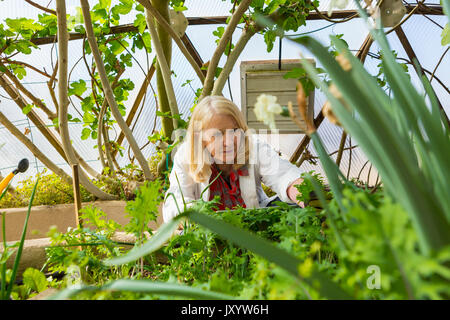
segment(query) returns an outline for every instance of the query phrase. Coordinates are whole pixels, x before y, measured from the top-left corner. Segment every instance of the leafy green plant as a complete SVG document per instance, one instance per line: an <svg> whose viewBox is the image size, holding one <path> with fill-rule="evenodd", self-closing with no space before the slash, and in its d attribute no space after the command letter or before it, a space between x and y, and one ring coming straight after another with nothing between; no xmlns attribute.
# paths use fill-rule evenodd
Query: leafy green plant
<svg viewBox="0 0 450 320"><path fill-rule="evenodd" d="M167 281L169 288L175 279L190 286L202 288L235 296L249 297L251 293L248 288L255 285L263 297L276 296L275 287L279 288L278 278L288 279L292 282L291 276L281 269L276 272L277 276L275 280L263 284L255 280L257 270L267 264L251 252L234 245L224 237L208 230L197 224L190 224L183 235L171 238L167 244L161 249L157 250L167 239L167 233L160 229L146 244L146 251L160 252L168 257L167 263L146 265L146 269L150 272L152 279ZM267 239L278 241L282 238L285 242L284 246L296 237L300 244L297 248L298 253L308 249L319 238L324 240L321 234L322 223L315 210L311 209L306 211L300 208L294 212L290 206L248 210L244 209L230 210L215 212L211 210L219 199L215 201L199 204L203 211L224 223L231 224L250 230ZM126 256L115 258L125 265L140 258L139 254L144 248L135 246ZM106 287L86 287L92 299L97 295L90 290L103 291L110 290ZM305 297L304 292L297 287L289 292L296 297ZM79 298L86 297L86 293L71 290ZM297 234L291 232L283 235L290 228L296 230ZM313 229L302 228L311 224ZM291 225L294 220L298 220L296 226ZM317 232L317 237L312 236L311 232ZM162 227L170 234L172 230ZM174 222L171 228L176 227L178 223ZM291 252L295 253L292 248L286 247Z"/></svg>
<svg viewBox="0 0 450 320"><path fill-rule="evenodd" d="M135 199L127 203L125 209L130 220L126 225L122 226L116 222L108 219L103 211L92 205L86 206L80 210L83 227L71 228L63 234L54 229L49 232L52 246L46 249L48 259L47 264L49 271L54 272L65 273L73 266L77 266L81 274L81 278L84 283L103 283L110 279L117 279L135 273L135 265L129 265L112 269L102 264L102 259L116 257L134 245L139 246L146 237L145 233L150 235L152 232L148 225L150 221L155 221L159 203L162 199L161 192L161 181L157 180L148 183L137 190ZM135 243L119 242L112 239L118 231L125 231L136 237ZM67 280L63 280L59 285L65 286Z"/></svg>
<svg viewBox="0 0 450 320"><path fill-rule="evenodd" d="M22 299L22 300L31 298L41 292L47 289L50 283L47 279L43 272L34 268L27 268L22 275L22 281L23 285L17 286L13 288L12 296L14 300Z"/></svg>
<svg viewBox="0 0 450 320"><path fill-rule="evenodd" d="M5 213L2 213L2 222L3 244L3 250L2 255L0 261L0 268L1 292L0 299L3 300L9 299L15 285L14 283L16 279L18 269L25 241L25 237L28 225L31 209L36 191L39 181L39 177L34 185L28 205L28 210L26 215L22 233L21 237L19 241L12 245L8 245L6 241ZM6 262L11 256L16 251L16 255L11 273L7 275ZM0 201L3 198L9 186L5 189L0 197Z"/></svg>
<svg viewBox="0 0 450 320"><path fill-rule="evenodd" d="M344 103L337 99L319 79L311 66L305 64L305 68L316 83L325 92L342 124L355 139L379 171L385 187L390 195L402 204L409 214L419 235L422 249L424 253L440 249L449 243L449 214L450 202L445 193L449 179L446 161L450 155L449 148L443 147L449 144L448 124L442 118L433 93L429 90L429 84L423 79L425 89L431 100L431 109L426 105L425 100L412 85L404 71L396 62L382 31L372 29L371 33L380 45L384 54L383 63L386 77L394 95L391 100L358 61L338 39L332 38L338 49L351 63L352 67L351 71L344 71L317 41L309 37L298 38L293 40L308 47L323 64L333 82L342 94Z"/></svg>
<svg viewBox="0 0 450 320"><path fill-rule="evenodd" d="M382 67L393 97L387 95L374 76L368 74L339 37L331 38L338 55L330 54L329 50L310 37L294 38L297 42L309 48L321 62L329 78L343 96L337 99L314 68L306 63L304 67L314 84L325 92L347 132L355 138L382 175L384 188L374 192L360 188L346 179L328 155L317 132L309 132L326 174L330 191L326 190L319 176L306 172L304 182L297 187L306 204L312 192L320 199L323 210L295 208L279 203L279 207L250 210L241 208L217 212L213 210L217 200L208 202L196 201L193 206L181 213L177 217L165 224L146 242L140 242L125 254L111 238L116 226L107 222L95 211L89 212L97 230L78 229L59 238L75 246L82 246L84 250L60 251L55 261L66 268L72 264L78 265L90 275L84 278L82 287L69 287L55 297L110 298L160 298L168 295L198 298L315 299L435 299L448 298L450 248L449 243L449 201L445 193L449 182L445 161L448 157L449 132L447 123L443 121L428 83L424 80L424 86L432 105L413 87L380 30L370 30L381 47ZM140 237L144 223L153 217L152 210L159 200L156 187L136 196L137 200L130 204L132 220L128 230ZM351 69L346 71L334 60L337 55L350 61ZM168 264L149 261L157 252L166 255ZM182 235L173 237L175 230L186 217L187 221ZM371 283L373 266L381 272L378 279ZM138 267L137 260L141 261L141 273L131 272ZM150 210L144 206L144 200L151 203ZM261 1L252 7L265 6ZM148 263L143 266L144 257Z"/></svg>
<svg viewBox="0 0 450 320"><path fill-rule="evenodd" d="M314 68L305 63L305 68L315 83L327 94L345 128L357 140L381 173L385 187L380 201L376 196L368 196L367 190L361 190L345 179L337 166L329 157L317 133L313 130L309 132L323 165L335 199L327 205L323 191L314 179L310 179L317 194L323 201L336 253L339 258L337 273L332 275L318 269L308 258L301 260L255 235L206 214L208 206L203 203L187 210L175 220L185 217L208 228L222 237L272 261L323 297L342 298L444 298L449 295L445 283L449 280L448 265L449 241L448 232L448 198L443 193L447 189L446 161L448 154L449 135L447 123L442 119L428 83L424 79L424 86L431 101L431 109L426 105L425 100L414 88L390 49L381 29L370 31L382 48L383 66L387 81L393 93L393 99L389 98L377 82L350 53L345 45L337 38L332 39L339 53L351 63L351 70L344 70L322 45L310 37L297 38L296 41L306 46L316 55L343 96L342 101L336 98L318 76ZM171 237L176 224L172 221L160 229L155 237L139 248L122 257L105 262L110 265L125 263L155 250ZM362 281L369 262L383 269L383 290L378 292ZM426 261L427 268L420 269L413 261Z"/></svg>
<svg viewBox="0 0 450 320"><path fill-rule="evenodd" d="M7 193L0 202L0 208L26 207L30 198L32 191L37 179L41 180L35 195L34 205L52 205L69 203L73 203L74 199L73 194L73 186L65 181L59 176L53 173L47 173L47 167L41 172L34 177L27 178L19 182L13 193ZM123 185L125 178L115 180L102 178L98 180L94 180L94 184L106 191L119 196L124 200ZM94 201L95 197L91 194L81 185L80 190L82 202L87 202Z"/></svg>
<svg viewBox="0 0 450 320"><path fill-rule="evenodd" d="M147 183L139 188L136 192L136 198L132 201L127 202L125 209L130 220L128 224L124 228L124 230L134 234L140 243L145 239L144 232L148 232L150 235L153 233L148 224L152 221L156 222L157 217L159 212L158 207L163 198L162 181L157 179L157 180Z"/></svg>

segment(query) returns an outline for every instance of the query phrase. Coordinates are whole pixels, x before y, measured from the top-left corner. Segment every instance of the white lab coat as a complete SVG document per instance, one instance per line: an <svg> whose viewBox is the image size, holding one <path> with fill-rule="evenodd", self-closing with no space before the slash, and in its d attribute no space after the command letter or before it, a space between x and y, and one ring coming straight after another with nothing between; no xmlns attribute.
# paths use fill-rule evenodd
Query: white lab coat
<svg viewBox="0 0 450 320"><path fill-rule="evenodd" d="M241 191L241 195L247 208L254 208L265 207L275 196L269 198L262 189L261 182L273 190L283 202L294 203L287 195L287 189L292 182L300 177L302 170L288 161L281 158L269 144L256 138L251 138L250 149L250 162L247 166L249 174L248 176L238 176ZM186 143L182 142L177 149L173 161L173 168L169 177L170 186L165 195L165 201L163 205L163 218L165 223L178 214L178 210L174 200L176 199L179 209L183 212L183 206L182 193L188 208L190 206L188 202L199 199L202 192L209 184L209 178L203 183L196 183L188 173L188 152ZM208 188L203 194L203 200L208 202L210 194ZM174 193L174 197L168 195Z"/></svg>

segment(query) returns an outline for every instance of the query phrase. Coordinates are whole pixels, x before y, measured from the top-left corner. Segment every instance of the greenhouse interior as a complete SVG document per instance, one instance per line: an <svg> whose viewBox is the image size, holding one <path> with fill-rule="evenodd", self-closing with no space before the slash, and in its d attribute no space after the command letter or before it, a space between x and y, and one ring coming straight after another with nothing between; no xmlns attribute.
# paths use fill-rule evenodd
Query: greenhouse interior
<svg viewBox="0 0 450 320"><path fill-rule="evenodd" d="M186 0L4 0L0 2L0 207L1 219L0 300L450 300L450 71L450 0Z"/></svg>

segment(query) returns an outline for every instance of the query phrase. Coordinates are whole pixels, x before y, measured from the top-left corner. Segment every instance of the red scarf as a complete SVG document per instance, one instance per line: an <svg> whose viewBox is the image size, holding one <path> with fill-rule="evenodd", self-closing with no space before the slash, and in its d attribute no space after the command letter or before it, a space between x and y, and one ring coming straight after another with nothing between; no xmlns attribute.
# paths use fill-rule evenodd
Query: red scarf
<svg viewBox="0 0 450 320"><path fill-rule="evenodd" d="M245 166L240 169L231 171L229 177L229 184L227 183L225 178L223 177L223 173L211 184L210 189L210 193L209 200L212 200L216 195L220 196L221 200L217 210L224 210L227 208L233 208L239 205L244 208L246 208L245 202L243 200L241 196L241 192L239 182L239 176L249 176L248 170ZM211 166L212 173L210 179L210 183L215 179L220 172L215 163L214 162Z"/></svg>

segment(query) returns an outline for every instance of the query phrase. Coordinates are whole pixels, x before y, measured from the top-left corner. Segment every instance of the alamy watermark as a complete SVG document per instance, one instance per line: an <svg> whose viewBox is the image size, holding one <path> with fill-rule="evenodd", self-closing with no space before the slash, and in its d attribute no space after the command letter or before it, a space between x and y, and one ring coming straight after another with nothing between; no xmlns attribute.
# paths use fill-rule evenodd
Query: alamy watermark
<svg viewBox="0 0 450 320"><path fill-rule="evenodd" d="M381 270L379 266L377 265L369 265L366 270L366 272L371 275L367 278L366 283L367 288L371 290L376 289L381 289Z"/></svg>

